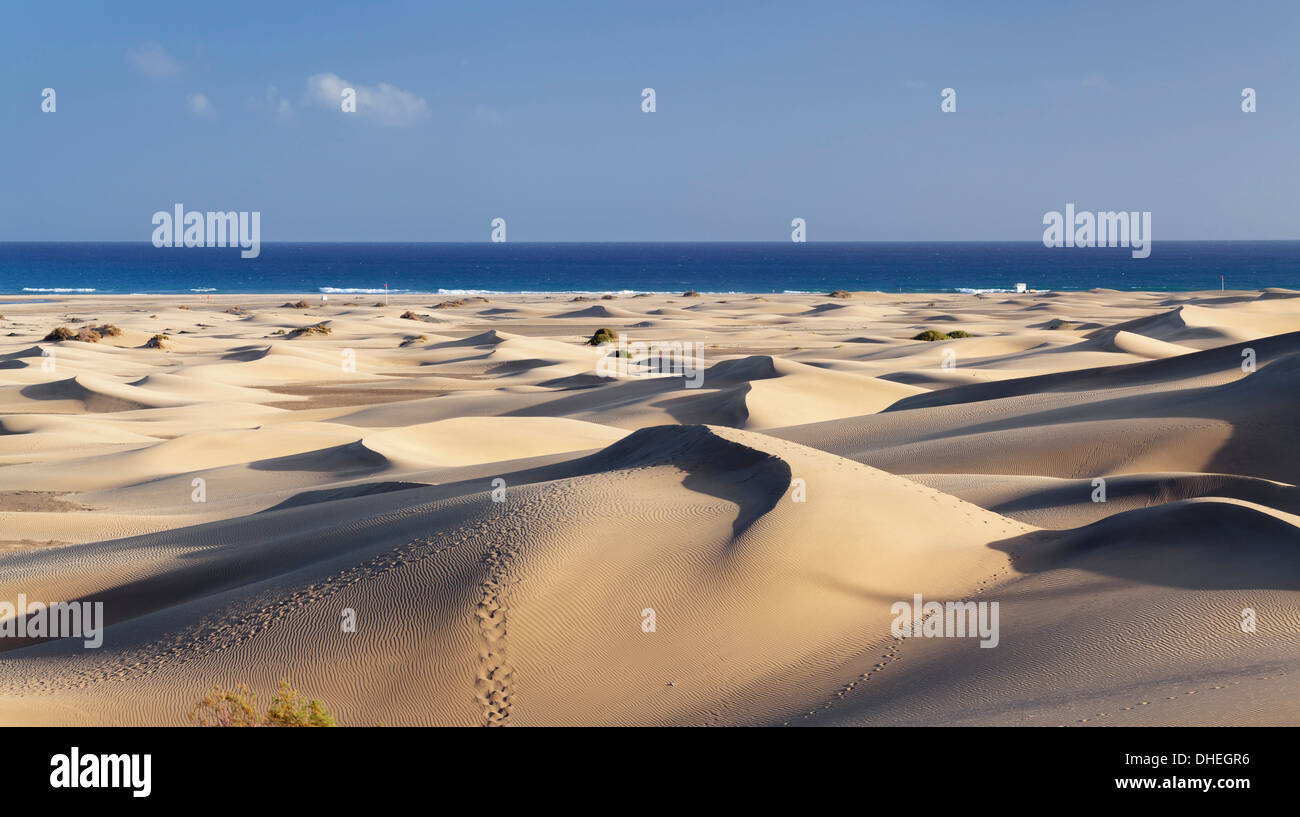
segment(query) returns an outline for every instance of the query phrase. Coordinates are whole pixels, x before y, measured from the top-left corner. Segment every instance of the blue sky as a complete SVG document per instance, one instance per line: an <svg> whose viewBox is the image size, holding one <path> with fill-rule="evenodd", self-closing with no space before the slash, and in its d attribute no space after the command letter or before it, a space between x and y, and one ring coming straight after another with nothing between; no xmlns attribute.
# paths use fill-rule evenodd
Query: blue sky
<svg viewBox="0 0 1300 817"><path fill-rule="evenodd" d="M1029 2L463 3L226 3L191 9L177 2L10 3L0 26L0 156L0 240L150 240L152 214L180 202L192 209L261 211L263 241L487 241L492 218L504 217L510 241L630 241L789 240L791 218L806 218L809 240L1039 240L1043 214L1073 201L1080 210L1150 210L1155 239L1300 239L1300 4L1293 2ZM357 88L367 106L351 115L318 98L326 74ZM940 91L957 90L957 113L940 113ZM1258 92L1257 113L1240 111L1245 86ZM57 92L57 112L39 110L46 86ZM656 90L656 112L640 110L644 87Z"/></svg>

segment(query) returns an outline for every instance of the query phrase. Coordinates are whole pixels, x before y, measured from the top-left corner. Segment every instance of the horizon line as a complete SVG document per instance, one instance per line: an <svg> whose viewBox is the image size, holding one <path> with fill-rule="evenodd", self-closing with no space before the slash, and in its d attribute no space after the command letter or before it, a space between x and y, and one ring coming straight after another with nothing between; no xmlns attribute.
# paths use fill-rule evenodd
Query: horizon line
<svg viewBox="0 0 1300 817"><path fill-rule="evenodd" d="M639 244L662 245L713 244L765 244L776 245L799 244L1036 244L1042 245L1042 240L1012 239L930 239L914 240L880 239L826 240L795 242L786 240L546 240L497 242L477 240L471 241L371 240L325 240L291 239L259 242L262 246L294 244L360 244L471 245L512 244L517 245L596 244L621 245ZM51 240L0 240L0 245L13 244L136 244L154 247L150 240L55 239ZM1198 239L1162 239L1162 244L1221 243L1300 243L1298 238ZM223 249L208 247L155 247L155 249Z"/></svg>

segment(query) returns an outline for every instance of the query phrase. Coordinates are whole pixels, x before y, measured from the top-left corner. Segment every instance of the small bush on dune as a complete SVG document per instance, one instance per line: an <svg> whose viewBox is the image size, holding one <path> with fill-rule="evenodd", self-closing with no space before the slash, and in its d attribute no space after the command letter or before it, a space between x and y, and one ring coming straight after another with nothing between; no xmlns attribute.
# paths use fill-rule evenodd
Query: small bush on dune
<svg viewBox="0 0 1300 817"><path fill-rule="evenodd" d="M282 308L308 309L312 306L304 300L300 300L297 302L287 302L280 307Z"/></svg>
<svg viewBox="0 0 1300 817"><path fill-rule="evenodd" d="M80 342L97 343L102 339L102 335L95 328L87 327L80 330L73 339Z"/></svg>
<svg viewBox="0 0 1300 817"><path fill-rule="evenodd" d="M60 326L50 331L44 338L45 341L61 341L73 339L77 335L72 330L65 326Z"/></svg>
<svg viewBox="0 0 1300 817"><path fill-rule="evenodd" d="M688 290L682 293L682 297L701 297L700 293L692 289L693 290Z"/></svg>
<svg viewBox="0 0 1300 817"><path fill-rule="evenodd" d="M145 348L160 349L166 349L166 342L171 338L165 334L156 334L145 343Z"/></svg>
<svg viewBox="0 0 1300 817"><path fill-rule="evenodd" d="M118 326L110 324L106 324L98 327L94 327L94 331L98 332L103 337L114 337L122 335L122 330Z"/></svg>
<svg viewBox="0 0 1300 817"><path fill-rule="evenodd" d="M940 331L929 329L911 338L912 340L923 341L933 341L946 340L950 339L950 335Z"/></svg>
<svg viewBox="0 0 1300 817"><path fill-rule="evenodd" d="M950 338L954 339L974 337L971 334L963 330L952 330L947 333Z"/></svg>
<svg viewBox="0 0 1300 817"><path fill-rule="evenodd" d="M324 335L331 334L332 330L329 326L326 326L323 322L317 324L300 327L295 329L287 335L291 338L295 338L307 336Z"/></svg>
<svg viewBox="0 0 1300 817"><path fill-rule="evenodd" d="M420 335L406 335L400 345L404 347L427 341L427 336L422 334Z"/></svg>
<svg viewBox="0 0 1300 817"><path fill-rule="evenodd" d="M334 717L319 699L303 700L296 689L292 688L287 680L281 679L277 693L265 714L259 717L257 713L257 696L244 683L235 689L227 689L217 686L189 713L188 719L200 726L235 727L273 726L278 727L333 727L337 725Z"/></svg>
<svg viewBox="0 0 1300 817"><path fill-rule="evenodd" d="M829 293L828 297L840 299L846 299L852 297L851 293L844 290L836 290Z"/></svg>
<svg viewBox="0 0 1300 817"><path fill-rule="evenodd" d="M244 683L232 690L216 686L188 715L188 719L200 726L209 727L251 727L259 725L259 719L256 712L256 694L250 691Z"/></svg>
<svg viewBox="0 0 1300 817"><path fill-rule="evenodd" d="M319 699L304 700L299 698L298 690L291 688L287 680L281 680L277 694L263 719L264 725L286 727L336 727L336 720Z"/></svg>
<svg viewBox="0 0 1300 817"><path fill-rule="evenodd" d="M586 341L586 345L596 346L617 341L619 336L614 330L605 327L601 327Z"/></svg>

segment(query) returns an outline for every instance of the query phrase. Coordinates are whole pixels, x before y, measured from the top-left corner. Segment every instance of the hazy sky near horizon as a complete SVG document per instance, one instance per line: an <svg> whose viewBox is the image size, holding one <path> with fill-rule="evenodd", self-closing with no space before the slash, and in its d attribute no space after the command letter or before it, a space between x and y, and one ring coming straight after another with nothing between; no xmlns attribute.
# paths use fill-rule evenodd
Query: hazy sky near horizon
<svg viewBox="0 0 1300 817"><path fill-rule="evenodd" d="M492 218L506 218L510 241L785 241L794 217L806 218L808 240L1040 240L1044 212L1063 209L1152 211L1153 239L1298 239L1300 206L1300 2L948 2L364 3L91 3L53 2L7 5L0 26L1 241L150 240L153 213L182 202L188 209L261 211L262 241L488 241ZM336 93L341 84L358 89L358 113L342 113ZM941 90L956 90L957 112L941 113ZM1245 87L1257 91L1257 113L1241 112ZM42 90L55 89L57 112L41 112ZM656 112L642 112L642 88L655 88Z"/></svg>

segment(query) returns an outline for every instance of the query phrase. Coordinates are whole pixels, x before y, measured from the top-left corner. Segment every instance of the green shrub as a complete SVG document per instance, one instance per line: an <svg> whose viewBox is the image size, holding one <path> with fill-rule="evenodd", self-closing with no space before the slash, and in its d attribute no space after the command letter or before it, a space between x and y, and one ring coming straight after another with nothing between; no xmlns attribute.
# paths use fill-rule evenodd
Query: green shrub
<svg viewBox="0 0 1300 817"><path fill-rule="evenodd" d="M616 331L606 327L603 327L596 330L596 332L586 341L586 345L596 346L617 341L619 336Z"/></svg>
<svg viewBox="0 0 1300 817"><path fill-rule="evenodd" d="M257 711L257 695L244 684L232 690L217 686L189 713L188 719L200 726L235 727L273 726L280 727L332 727L337 725L334 717L319 699L301 700L299 691L293 688L286 679L281 679L277 692L265 714L259 718Z"/></svg>
<svg viewBox="0 0 1300 817"><path fill-rule="evenodd" d="M264 726L296 727L336 727L335 719L322 702L317 699L304 700L299 698L299 692L291 687L287 680L282 679L277 694L263 719Z"/></svg>
<svg viewBox="0 0 1300 817"><path fill-rule="evenodd" d="M933 341L946 340L950 339L950 335L940 331L930 329L912 337L912 340L925 341Z"/></svg>

